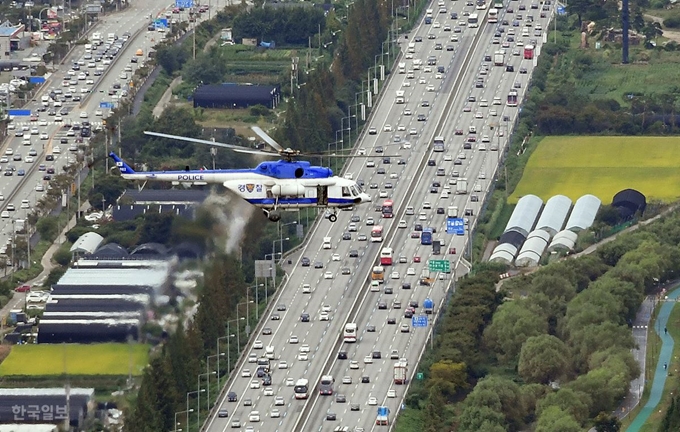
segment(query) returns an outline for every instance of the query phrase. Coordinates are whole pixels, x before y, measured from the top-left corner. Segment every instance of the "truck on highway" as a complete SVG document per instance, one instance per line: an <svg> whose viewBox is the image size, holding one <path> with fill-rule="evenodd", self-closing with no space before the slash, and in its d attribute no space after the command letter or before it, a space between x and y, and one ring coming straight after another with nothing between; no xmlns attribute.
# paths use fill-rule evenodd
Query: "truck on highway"
<svg viewBox="0 0 680 432"><path fill-rule="evenodd" d="M429 227L427 227L422 230L420 238L421 238L421 245L432 245L433 238L432 237L434 232L433 228Z"/></svg>
<svg viewBox="0 0 680 432"><path fill-rule="evenodd" d="M376 426L377 425L388 426L389 424L389 408L384 406L381 406L377 408Z"/></svg>
<svg viewBox="0 0 680 432"><path fill-rule="evenodd" d="M407 380L407 364L401 361L397 361L399 362L394 363L394 370L393 379L395 385L402 385L406 384Z"/></svg>
<svg viewBox="0 0 680 432"><path fill-rule="evenodd" d="M415 53L415 42L410 42L408 45L407 53Z"/></svg>
<svg viewBox="0 0 680 432"><path fill-rule="evenodd" d="M93 45L101 45L103 42L101 33L97 32L96 32L92 34L91 41Z"/></svg>
<svg viewBox="0 0 680 432"><path fill-rule="evenodd" d="M396 93L396 98L395 103L398 104L404 104L405 102L405 92L402 90L397 90Z"/></svg>
<svg viewBox="0 0 680 432"><path fill-rule="evenodd" d="M432 242L433 255L440 255L441 253L441 242L437 240L436 240Z"/></svg>
<svg viewBox="0 0 680 432"><path fill-rule="evenodd" d="M333 393L333 386L334 380L333 376L329 375L323 375L320 381L319 388L319 394L322 395L332 395Z"/></svg>
<svg viewBox="0 0 680 432"><path fill-rule="evenodd" d="M27 222L23 219L18 219L14 221L14 232L18 234L24 233L25 231L25 222Z"/></svg>
<svg viewBox="0 0 680 432"><path fill-rule="evenodd" d="M375 266L372 271L371 278L372 281L377 281L381 283L384 282L384 267L382 266Z"/></svg>
<svg viewBox="0 0 680 432"><path fill-rule="evenodd" d="M447 216L450 218L457 218L458 216L458 207L456 206L449 206L447 209Z"/></svg>
<svg viewBox="0 0 680 432"><path fill-rule="evenodd" d="M456 187L456 194L466 194L468 193L467 186L467 179L463 178L459 178Z"/></svg>
<svg viewBox="0 0 680 432"><path fill-rule="evenodd" d="M308 383L309 383L307 379L302 378L297 380L294 387L295 399L307 399L308 397Z"/></svg>
<svg viewBox="0 0 680 432"><path fill-rule="evenodd" d="M504 56L505 58L505 54L504 52L499 50L495 52L494 57L494 65L497 66L504 66L505 61Z"/></svg>
<svg viewBox="0 0 680 432"><path fill-rule="evenodd" d="M425 314L433 314L434 308L434 303L432 299L428 298L426 298L423 303L423 306Z"/></svg>

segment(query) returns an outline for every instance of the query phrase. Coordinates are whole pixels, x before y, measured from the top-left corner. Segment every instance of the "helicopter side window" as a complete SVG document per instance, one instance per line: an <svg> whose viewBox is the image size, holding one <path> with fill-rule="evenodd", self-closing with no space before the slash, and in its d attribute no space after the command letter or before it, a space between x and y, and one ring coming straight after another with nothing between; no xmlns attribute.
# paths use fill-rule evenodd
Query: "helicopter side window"
<svg viewBox="0 0 680 432"><path fill-rule="evenodd" d="M352 195L355 196L359 196L360 194L360 192L358 186L352 186L351 189Z"/></svg>
<svg viewBox="0 0 680 432"><path fill-rule="evenodd" d="M342 195L343 197L347 197L351 196L350 193L350 191L348 187L342 187Z"/></svg>

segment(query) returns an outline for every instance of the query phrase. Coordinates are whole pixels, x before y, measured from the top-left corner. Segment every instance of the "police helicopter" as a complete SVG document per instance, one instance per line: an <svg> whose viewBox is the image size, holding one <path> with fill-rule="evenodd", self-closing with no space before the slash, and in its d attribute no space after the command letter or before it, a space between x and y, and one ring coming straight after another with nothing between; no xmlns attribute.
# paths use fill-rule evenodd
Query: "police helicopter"
<svg viewBox="0 0 680 432"><path fill-rule="evenodd" d="M335 176L330 168L312 165L307 161L295 160L301 155L300 151L282 147L257 126L252 130L274 149L277 153L246 148L234 145L199 139L146 131L147 135L228 148L236 152L268 156L280 156L281 160L261 162L255 169L190 170L187 166L184 170L172 171L135 171L113 151L109 155L115 162L123 178L130 180L171 182L177 184L205 185L210 183L221 184L251 204L262 209L270 221L278 221L281 217L281 211L298 211L302 208L311 207L328 208L327 218L332 222L337 221L337 208L347 208L372 201L371 197L363 191L360 185L354 180Z"/></svg>

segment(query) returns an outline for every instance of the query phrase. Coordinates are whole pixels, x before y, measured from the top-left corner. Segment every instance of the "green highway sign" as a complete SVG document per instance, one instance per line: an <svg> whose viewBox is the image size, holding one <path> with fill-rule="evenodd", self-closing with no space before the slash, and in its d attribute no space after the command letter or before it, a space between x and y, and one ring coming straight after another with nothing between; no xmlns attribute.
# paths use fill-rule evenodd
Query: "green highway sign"
<svg viewBox="0 0 680 432"><path fill-rule="evenodd" d="M429 263L429 271L434 272L446 272L446 273L450 272L450 261L446 260L429 260L428 265Z"/></svg>
<svg viewBox="0 0 680 432"><path fill-rule="evenodd" d="M422 372L418 372L416 375L416 379L418 380L422 380L424 377L423 378L423 374Z"/></svg>

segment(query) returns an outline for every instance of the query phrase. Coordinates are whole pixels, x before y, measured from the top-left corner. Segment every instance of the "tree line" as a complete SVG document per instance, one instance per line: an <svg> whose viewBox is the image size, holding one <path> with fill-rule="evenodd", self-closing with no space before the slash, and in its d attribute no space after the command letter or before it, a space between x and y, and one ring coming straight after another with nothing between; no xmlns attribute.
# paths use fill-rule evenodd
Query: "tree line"
<svg viewBox="0 0 680 432"><path fill-rule="evenodd" d="M497 292L498 268L487 263L476 268L475 274L461 281L436 333L435 350L420 364L426 378L423 384L414 386L406 401L412 412L406 416L420 418L428 431L517 431L532 427L537 431L579 431L595 425L600 430L616 430L618 423L610 414L628 393L629 382L641 372L630 351L634 344L630 328L644 296L652 294L660 282L676 278L680 269L680 212L674 212L632 233L620 235L616 240L601 246L593 254L550 264L529 275L506 280Z"/></svg>

